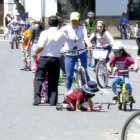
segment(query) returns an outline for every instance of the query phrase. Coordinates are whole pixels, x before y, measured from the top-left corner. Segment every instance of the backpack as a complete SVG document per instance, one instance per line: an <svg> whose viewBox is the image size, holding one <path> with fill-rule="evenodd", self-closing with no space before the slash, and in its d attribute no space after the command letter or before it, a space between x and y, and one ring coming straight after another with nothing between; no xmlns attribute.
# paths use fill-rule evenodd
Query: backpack
<svg viewBox="0 0 140 140"><path fill-rule="evenodd" d="M44 81L42 85L41 94L40 92L41 100L41 104L46 104L44 103L48 102L48 81Z"/></svg>

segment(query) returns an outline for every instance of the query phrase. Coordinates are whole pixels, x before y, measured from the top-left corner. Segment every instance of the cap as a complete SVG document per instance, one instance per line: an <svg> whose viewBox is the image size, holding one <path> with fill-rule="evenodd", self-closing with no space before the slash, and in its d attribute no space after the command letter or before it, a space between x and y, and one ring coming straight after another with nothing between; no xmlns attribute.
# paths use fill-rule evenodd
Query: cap
<svg viewBox="0 0 140 140"><path fill-rule="evenodd" d="M83 89L86 93L93 94L91 95L95 94L95 92L99 91L98 86L97 88L97 83L94 81L88 81L87 84L86 83L83 87Z"/></svg>
<svg viewBox="0 0 140 140"><path fill-rule="evenodd" d="M118 52L123 49L124 49L124 48L123 44L119 41L116 41L113 46L112 49L113 52Z"/></svg>
<svg viewBox="0 0 140 140"><path fill-rule="evenodd" d="M30 27L30 23L26 22L21 23L22 26L25 26Z"/></svg>
<svg viewBox="0 0 140 140"><path fill-rule="evenodd" d="M88 11L88 15L87 13L88 17L94 17L94 12L90 11L89 13Z"/></svg>
<svg viewBox="0 0 140 140"><path fill-rule="evenodd" d="M80 13L78 12L72 12L70 16L70 20L77 20L77 22L80 18Z"/></svg>

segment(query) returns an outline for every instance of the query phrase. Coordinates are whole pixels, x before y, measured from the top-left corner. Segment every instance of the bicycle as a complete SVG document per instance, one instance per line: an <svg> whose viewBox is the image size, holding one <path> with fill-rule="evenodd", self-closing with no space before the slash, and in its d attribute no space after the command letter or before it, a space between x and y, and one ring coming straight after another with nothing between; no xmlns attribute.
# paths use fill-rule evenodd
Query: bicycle
<svg viewBox="0 0 140 140"><path fill-rule="evenodd" d="M106 59L108 51L107 50L103 50L105 49L101 46L96 46L94 50L93 48L93 55L94 59L97 59L98 61L96 67L96 76L97 84L98 84L100 88L104 88L108 86L108 76L106 64Z"/></svg>
<svg viewBox="0 0 140 140"><path fill-rule="evenodd" d="M140 140L140 111L133 113L127 120L124 125L122 129L121 136L121 140Z"/></svg>
<svg viewBox="0 0 140 140"><path fill-rule="evenodd" d="M16 47L18 50L19 46L21 37L18 32L19 32L18 27L14 27L13 30L13 34L11 42L11 49L14 49L14 44L16 44Z"/></svg>
<svg viewBox="0 0 140 140"><path fill-rule="evenodd" d="M84 67L81 65L81 62L79 56L79 51L86 50L85 48L83 49L77 49L77 46L76 46L72 49L74 50L68 50L62 53L71 53L76 54L77 57L78 55L78 60L77 58L74 70L74 73L72 79L72 86L77 87L83 87L83 85L87 83L86 74Z"/></svg>
<svg viewBox="0 0 140 140"><path fill-rule="evenodd" d="M111 104L112 105L116 105L118 102L118 109L120 110L124 109L122 110L127 111L127 105L131 106L130 107L130 111L132 111L133 107L133 104L131 100L130 99L129 93L127 89L126 90L126 86L124 82L123 83L124 80L122 81L119 83L118 83L117 87L116 92L118 96L118 100L113 104L114 103L109 103L108 106L108 110ZM123 79L124 78L125 79L125 73L128 72L133 71L133 68L129 68L128 70L116 70L119 72L124 73ZM115 73L115 70L114 71Z"/></svg>

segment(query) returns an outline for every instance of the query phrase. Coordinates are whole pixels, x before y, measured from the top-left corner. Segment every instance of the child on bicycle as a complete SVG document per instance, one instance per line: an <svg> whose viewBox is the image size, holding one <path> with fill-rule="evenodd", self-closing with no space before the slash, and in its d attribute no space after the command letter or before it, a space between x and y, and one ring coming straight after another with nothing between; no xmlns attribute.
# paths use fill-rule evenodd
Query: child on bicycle
<svg viewBox="0 0 140 140"><path fill-rule="evenodd" d="M88 110L82 106L82 102L83 104L86 100L89 104L91 112L92 110L93 112L93 107L91 98L96 95L95 94L98 90L99 92L98 86L97 88L97 83L94 81L88 81L87 84L84 85L83 88L78 87L70 90L64 94L64 100L63 104L59 104L56 108L57 110L61 110L66 109L69 111L74 111L81 112L81 110L84 111Z"/></svg>
<svg viewBox="0 0 140 140"><path fill-rule="evenodd" d="M107 62L109 59L109 55L111 51L111 49L114 43L114 40L110 33L106 30L105 25L103 21L97 21L95 30L91 35L89 38L90 42L93 38L97 38L95 39L99 42L99 46L102 46L104 50L107 50L108 51L106 59ZM93 68L94 72L96 69L96 65L98 60L96 59L95 58L95 63L93 67L94 69Z"/></svg>
<svg viewBox="0 0 140 140"><path fill-rule="evenodd" d="M114 51L114 56L111 58L107 64L107 68L109 73L112 73L112 67L116 67L116 70L114 74L113 81L112 79L112 84L111 86L114 94L113 99L113 100L117 100L118 98L116 91L116 87L118 83L122 81L126 84L126 88L128 91L130 95L130 100L134 103L135 101L132 96L132 89L129 78L128 72L125 72L125 74L118 71L117 70L128 70L129 66L132 64L134 64L134 70L135 72L138 71L139 67L138 66L138 61L133 59L130 54L126 52L124 48L122 43L118 41L116 42L115 43L112 49L113 53ZM122 79L126 78L125 79L125 80Z"/></svg>

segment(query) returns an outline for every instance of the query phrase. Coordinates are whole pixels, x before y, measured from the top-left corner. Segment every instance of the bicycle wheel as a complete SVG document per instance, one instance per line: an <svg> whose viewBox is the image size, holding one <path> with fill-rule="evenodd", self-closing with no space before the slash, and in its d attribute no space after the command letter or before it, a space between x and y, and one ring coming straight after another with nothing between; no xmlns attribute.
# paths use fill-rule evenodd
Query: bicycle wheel
<svg viewBox="0 0 140 140"><path fill-rule="evenodd" d="M96 72L96 76L97 84L98 84L100 88L104 88L107 87L108 83L108 77L106 64L105 60L103 61L99 61L97 64Z"/></svg>
<svg viewBox="0 0 140 140"><path fill-rule="evenodd" d="M78 86L80 87L84 87L82 86L86 83L86 79L85 76L86 78L85 73L84 67L83 69L82 67L78 69L78 76L77 74L78 78L77 76L78 80L77 78Z"/></svg>
<svg viewBox="0 0 140 140"><path fill-rule="evenodd" d="M123 97L123 101L122 106L123 104L123 110L126 111L127 109L127 96L124 92Z"/></svg>
<svg viewBox="0 0 140 140"><path fill-rule="evenodd" d="M79 70L75 69L74 70L72 81L72 86L73 88L78 87L78 71Z"/></svg>
<svg viewBox="0 0 140 140"><path fill-rule="evenodd" d="M121 140L140 140L140 111L137 112L132 114L127 120L124 125L122 129L121 136Z"/></svg>

